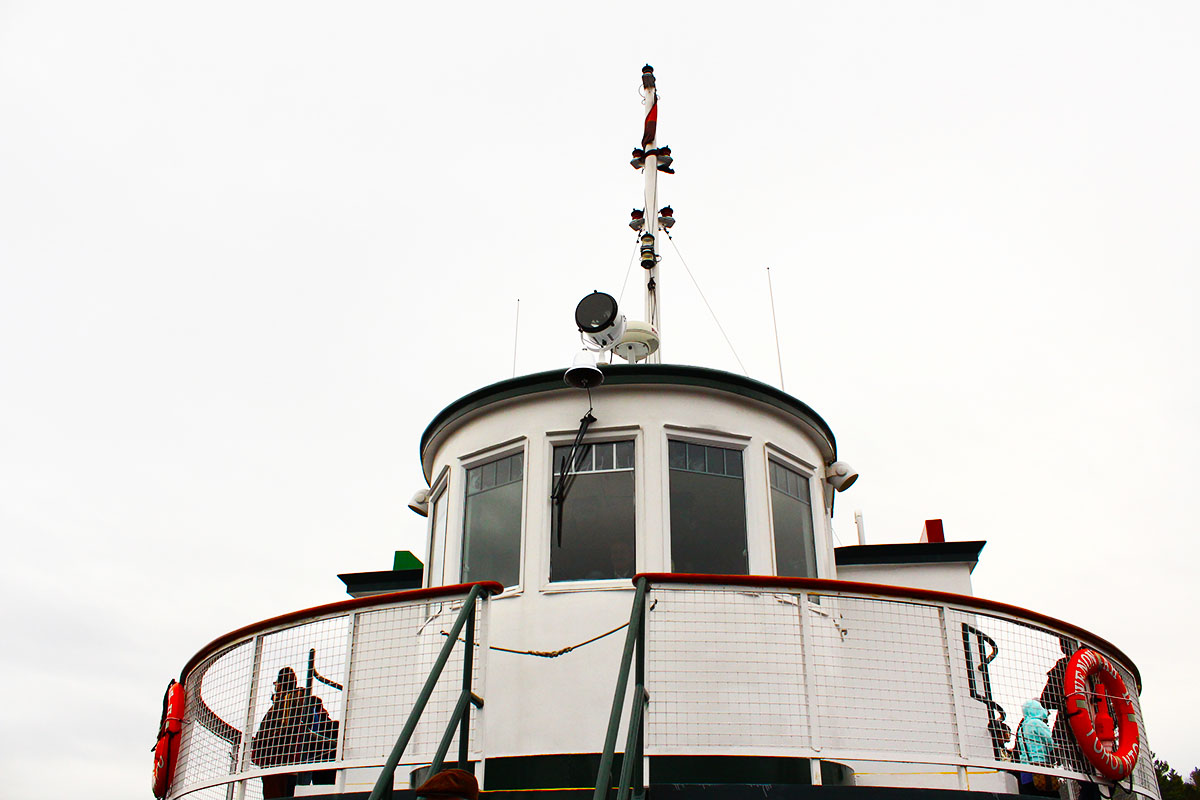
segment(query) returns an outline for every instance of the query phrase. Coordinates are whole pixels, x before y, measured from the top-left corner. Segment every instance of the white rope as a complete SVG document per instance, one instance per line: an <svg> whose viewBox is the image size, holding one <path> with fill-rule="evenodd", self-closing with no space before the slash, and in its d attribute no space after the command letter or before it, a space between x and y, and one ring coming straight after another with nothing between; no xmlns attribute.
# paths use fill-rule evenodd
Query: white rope
<svg viewBox="0 0 1200 800"><path fill-rule="evenodd" d="M743 374L749 377L747 370L737 353L730 339L726 333L712 307L709 303L692 272L686 262L674 241L672 236L669 231L664 229L671 244L689 276L713 318L717 326L742 370Z"/></svg>

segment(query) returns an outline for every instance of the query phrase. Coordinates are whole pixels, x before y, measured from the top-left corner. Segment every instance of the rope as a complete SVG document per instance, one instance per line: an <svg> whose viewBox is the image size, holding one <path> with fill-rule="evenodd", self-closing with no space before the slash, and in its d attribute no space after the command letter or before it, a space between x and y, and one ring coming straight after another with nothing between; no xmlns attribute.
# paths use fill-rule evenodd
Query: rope
<svg viewBox="0 0 1200 800"><path fill-rule="evenodd" d="M611 630L591 638L583 642L556 650L550 651L526 650L517 650L489 645L489 650L547 658L555 658L611 635L627 627L629 623L627 622ZM450 635L445 631L440 631L444 637ZM464 641L460 636L457 641Z"/></svg>
<svg viewBox="0 0 1200 800"><path fill-rule="evenodd" d="M674 241L669 229L664 230L676 253L710 313L723 336L731 351L745 375L749 377L748 372L733 346L731 341L725 331L711 306L708 301Z"/></svg>

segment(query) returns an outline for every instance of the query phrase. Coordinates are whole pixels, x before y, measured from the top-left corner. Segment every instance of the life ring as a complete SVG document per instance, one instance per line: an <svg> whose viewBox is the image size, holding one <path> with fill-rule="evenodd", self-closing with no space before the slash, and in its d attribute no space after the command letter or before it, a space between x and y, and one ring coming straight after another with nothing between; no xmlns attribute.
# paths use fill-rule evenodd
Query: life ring
<svg viewBox="0 0 1200 800"><path fill-rule="evenodd" d="M155 746L152 779L152 789L155 798L165 798L173 781L178 753L185 705L185 697L183 684L171 679L164 696L163 711L157 742Z"/></svg>
<svg viewBox="0 0 1200 800"><path fill-rule="evenodd" d="M1070 657L1064 676L1065 707L1070 725L1085 757L1104 776L1116 782L1130 775L1139 757L1140 745L1138 724L1132 700L1123 679L1108 659L1091 649L1081 648ZM1092 713L1090 698L1093 693L1089 679L1094 677L1099 681L1112 704L1119 727L1119 740L1110 752L1096 730L1096 720Z"/></svg>

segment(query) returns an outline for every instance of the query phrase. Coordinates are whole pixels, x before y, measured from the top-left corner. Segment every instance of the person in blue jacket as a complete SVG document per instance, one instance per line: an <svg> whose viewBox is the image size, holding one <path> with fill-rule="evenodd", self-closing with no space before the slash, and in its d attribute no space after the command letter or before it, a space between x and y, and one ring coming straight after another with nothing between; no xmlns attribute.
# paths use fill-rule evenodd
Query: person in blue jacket
<svg viewBox="0 0 1200 800"><path fill-rule="evenodd" d="M1019 762L1040 765L1050 765L1050 750L1053 739L1051 729L1047 722L1049 713L1043 705L1036 700L1027 700L1022 707L1023 717L1018 727L1016 736L1017 756Z"/></svg>

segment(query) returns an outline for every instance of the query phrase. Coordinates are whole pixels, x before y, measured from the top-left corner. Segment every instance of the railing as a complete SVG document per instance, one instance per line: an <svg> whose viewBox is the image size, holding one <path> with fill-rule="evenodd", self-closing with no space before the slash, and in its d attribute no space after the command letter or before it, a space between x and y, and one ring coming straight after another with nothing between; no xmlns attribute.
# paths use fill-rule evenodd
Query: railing
<svg viewBox="0 0 1200 800"><path fill-rule="evenodd" d="M486 596L503 588L493 583L478 583L364 597L292 613L237 630L208 645L185 666L182 677L187 699L177 767L169 798L187 796L200 800L262 797L260 778L269 781L288 774L300 783L336 781L344 789L347 774L376 776L378 766L420 766L441 760L457 740L460 762L480 751L463 694L482 681L486 633ZM425 717L409 718L419 700L426 710ZM454 647L465 625L469 646ZM396 753L397 734L405 733L404 746Z"/></svg>
<svg viewBox="0 0 1200 800"><path fill-rule="evenodd" d="M650 574L636 577L638 588L594 800L608 797L615 739L632 658L639 665L619 798L648 781L633 775L631 763L666 755L771 755L854 762L886 762L948 766L958 771L960 788L968 788L968 769L1039 773L1086 782L1102 782L1083 758L1059 710L1064 702L1062 680L1067 656L1081 645L1101 652L1118 668L1133 698L1141 740L1141 757L1125 788L1155 799L1158 792L1138 699L1140 681L1133 663L1112 644L1075 626L1005 604L934 591L836 581L763 577ZM1015 746L1025 703L1032 700L1047 708L1053 738L1045 754ZM643 721L636 717L645 696L652 698Z"/></svg>

